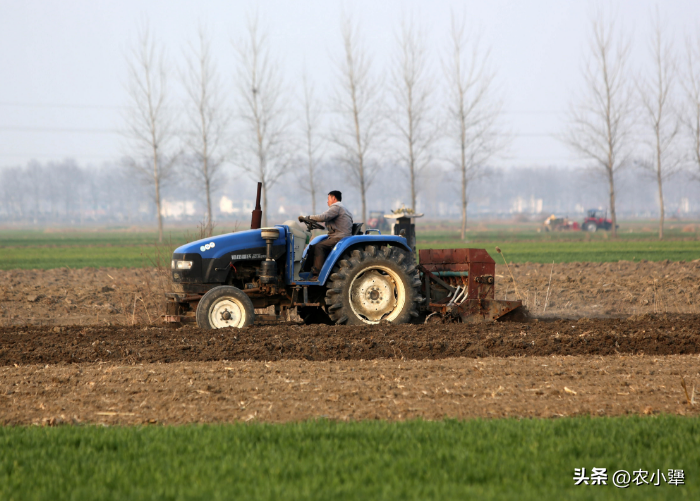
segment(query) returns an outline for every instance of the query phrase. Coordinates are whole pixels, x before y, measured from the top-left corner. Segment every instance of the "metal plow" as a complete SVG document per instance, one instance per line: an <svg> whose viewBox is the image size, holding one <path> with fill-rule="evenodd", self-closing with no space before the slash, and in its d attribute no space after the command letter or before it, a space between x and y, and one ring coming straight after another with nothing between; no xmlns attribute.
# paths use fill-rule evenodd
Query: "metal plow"
<svg viewBox="0 0 700 501"><path fill-rule="evenodd" d="M487 322L512 317L523 320L527 317L520 300L511 301L495 299L495 262L484 249L425 249L419 251L419 267L423 277L422 289L427 310L426 322L446 322L455 321L467 323Z"/></svg>

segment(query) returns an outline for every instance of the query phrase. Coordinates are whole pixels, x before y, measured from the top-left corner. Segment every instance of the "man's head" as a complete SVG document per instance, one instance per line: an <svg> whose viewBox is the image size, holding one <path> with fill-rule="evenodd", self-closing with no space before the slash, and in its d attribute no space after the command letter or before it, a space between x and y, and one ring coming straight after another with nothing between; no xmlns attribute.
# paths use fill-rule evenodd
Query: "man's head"
<svg viewBox="0 0 700 501"><path fill-rule="evenodd" d="M342 201L342 193L339 191L335 190L328 193L328 199L327 203L329 207L334 203Z"/></svg>

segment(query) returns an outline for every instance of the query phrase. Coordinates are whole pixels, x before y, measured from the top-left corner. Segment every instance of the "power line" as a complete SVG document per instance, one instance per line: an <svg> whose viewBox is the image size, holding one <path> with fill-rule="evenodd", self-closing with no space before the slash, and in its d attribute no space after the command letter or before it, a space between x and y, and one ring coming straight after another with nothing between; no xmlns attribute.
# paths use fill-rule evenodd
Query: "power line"
<svg viewBox="0 0 700 501"><path fill-rule="evenodd" d="M99 159L112 160L119 159L120 155L102 155L80 154L58 154L54 155L44 154L24 153L26 154L0 154L0 158L15 158L24 159L28 158L32 159L37 158L46 158L50 159L65 158L76 158L74 159L82 158Z"/></svg>
<svg viewBox="0 0 700 501"><path fill-rule="evenodd" d="M39 132L62 133L76 133L99 134L123 134L123 131L116 129L100 129L96 128L92 129L70 128L61 128L39 127L6 127L0 126L0 131L11 132Z"/></svg>
<svg viewBox="0 0 700 501"><path fill-rule="evenodd" d="M123 135L125 131L117 129L107 129L95 128L91 129L79 128L63 128L41 127L26 127L0 126L0 131L9 132L37 132L60 133L100 134L118 134ZM549 137L556 138L556 135L551 133L514 133L512 134L505 134L515 137Z"/></svg>
<svg viewBox="0 0 700 501"><path fill-rule="evenodd" d="M508 110L501 112L504 114L563 114L568 113L565 111L543 110L515 110L509 111Z"/></svg>
<svg viewBox="0 0 700 501"><path fill-rule="evenodd" d="M117 105L87 104L48 103L34 103L12 102L0 102L0 106L11 107L38 108L87 109L106 109L123 110L133 108L133 106ZM553 115L568 113L563 110L503 110L502 114L519 115L544 115L548 114ZM332 110L321 110L325 113L337 113ZM173 109L181 109L181 106L174 106ZM227 107L230 111L235 108ZM301 110L293 110L299 112Z"/></svg>
<svg viewBox="0 0 700 501"><path fill-rule="evenodd" d="M36 108L53 108L76 109L125 109L129 108L128 106L110 105L86 104L69 104L47 103L32 103L10 102L0 102L0 106L13 107Z"/></svg>

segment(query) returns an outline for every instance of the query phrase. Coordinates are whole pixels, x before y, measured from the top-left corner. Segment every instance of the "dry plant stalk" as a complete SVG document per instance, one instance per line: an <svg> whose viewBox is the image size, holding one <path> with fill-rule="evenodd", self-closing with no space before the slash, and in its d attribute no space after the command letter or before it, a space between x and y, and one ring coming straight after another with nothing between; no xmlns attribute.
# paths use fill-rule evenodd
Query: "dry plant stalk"
<svg viewBox="0 0 700 501"><path fill-rule="evenodd" d="M146 312L148 319L150 325L152 323L149 312L148 311L145 303L142 298L139 298L139 300L143 303L144 309Z"/></svg>
<svg viewBox="0 0 700 501"><path fill-rule="evenodd" d="M516 296L519 300L521 298L519 293L518 293L516 281L513 274L501 249L497 245L496 249L497 253L499 253L502 257L505 263L513 281Z"/></svg>
<svg viewBox="0 0 700 501"><path fill-rule="evenodd" d="M688 392L686 383L682 375L681 377L681 385L684 391L688 405L692 406L695 405L694 398L694 387L693 390L693 395L692 400Z"/></svg>
<svg viewBox="0 0 700 501"><path fill-rule="evenodd" d="M122 314L124 315L124 325L128 325L128 310L126 310L121 294L119 300L120 302Z"/></svg>
<svg viewBox="0 0 700 501"><path fill-rule="evenodd" d="M137 295L135 294L133 307L132 312L132 326L135 325L135 308L137 299Z"/></svg>
<svg viewBox="0 0 700 501"><path fill-rule="evenodd" d="M547 291L543 313L546 312L551 285L551 282L553 270L554 260L550 271L549 283Z"/></svg>

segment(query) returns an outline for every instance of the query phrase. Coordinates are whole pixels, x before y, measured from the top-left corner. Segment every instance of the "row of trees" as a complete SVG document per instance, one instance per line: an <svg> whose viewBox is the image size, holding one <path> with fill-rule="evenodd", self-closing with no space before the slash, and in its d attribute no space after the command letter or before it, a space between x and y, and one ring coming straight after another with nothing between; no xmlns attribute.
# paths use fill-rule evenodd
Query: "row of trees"
<svg viewBox="0 0 700 501"><path fill-rule="evenodd" d="M196 42L188 46L179 79L185 91L184 113L177 114L171 87L172 67L148 29L143 29L129 57L131 111L128 117L129 165L147 181L155 203L159 230L162 235L161 186L179 168L191 175L206 204L208 225L212 222L212 195L220 184L225 164L263 184L263 224L267 224L269 191L289 172L295 172L300 185L309 195L314 213L324 169L329 159L341 166L361 199L362 221L367 219L367 193L382 165L396 165L408 180L410 203L415 209L423 177L440 165L450 165L461 197L462 215L461 235L465 237L470 185L484 173L489 160L508 145L509 137L502 124L502 102L489 51L458 17L452 17L448 49L438 67L429 55L426 34L415 22L405 20L397 34L391 68L382 74L376 70L357 23L346 17L341 24L342 52L336 59L336 84L328 102L322 102L313 83L305 73L301 95L294 95L266 35L255 17L249 21L246 36L233 44L236 61L233 84L228 84L214 60L207 31L201 28ZM562 140L591 163L594 171L607 181L611 216L616 221L616 179L621 169L636 165L654 173L661 212L658 237L663 238L664 182L691 164L700 172L700 35L688 40L683 58L676 54L657 12L649 45L649 71L637 72L630 66L631 44L615 23L598 16L592 20L589 57L583 73L584 92L572 103L568 131ZM234 108L226 106L230 96L237 102Z"/></svg>
<svg viewBox="0 0 700 501"><path fill-rule="evenodd" d="M110 221L135 222L152 221L153 212L151 204L144 204L144 186L134 185L133 180L129 178L123 170L113 165L106 165L101 168L93 166L82 166L72 160L42 164L33 160L24 166L0 168L0 217L15 221L45 223L62 221L77 224L93 220Z"/></svg>
<svg viewBox="0 0 700 501"><path fill-rule="evenodd" d="M678 54L657 10L653 20L654 29L648 40L648 71L635 72L631 65L631 41L623 32L618 30L614 21L606 21L601 14L592 23L589 59L584 71L585 90L583 94L572 106L569 130L565 140L573 149L592 162L595 171L608 182L609 204L613 226L613 235L616 236L616 189L615 182L620 170L635 165L652 173L656 180L660 211L659 226L659 238L663 239L664 219L664 183L689 166L700 175L700 36L687 38L684 54Z"/></svg>
<svg viewBox="0 0 700 501"><path fill-rule="evenodd" d="M100 224L138 225L153 222L156 216L155 207L149 197L149 187L135 182L132 176L117 163L94 165L65 161L38 163L33 161L21 166L0 168L0 224ZM570 169L559 167L506 168L488 168L484 176L472 182L469 204L470 218L505 218L523 212L542 220L551 213L578 218L582 210L607 207L606 181L591 176L585 167ZM655 179L644 174L641 166L621 171L616 178L618 214L627 218L648 218L658 214ZM236 220L241 228L249 224L255 188L251 180L224 174L219 181L220 191L213 198L213 215L221 231ZM421 183L419 210L429 218L461 218L460 185L455 186L454 171L441 168L432 171ZM162 191L164 221L201 223L206 212L206 200L192 192L190 179L180 175L164 185ZM295 183L295 172L289 171L270 192L269 223L277 224L308 211L308 199ZM368 191L368 209L385 211L398 207L407 200L403 196L410 191L409 178L396 182L396 165L386 164L377 172L375 181ZM686 173L670 178L664 185L666 214L672 213L675 219L697 218L700 214L699 185L691 182ZM328 187L344 183L345 173L339 170L327 170L323 181ZM349 191L346 204L353 213L360 213L359 194Z"/></svg>
<svg viewBox="0 0 700 501"><path fill-rule="evenodd" d="M367 218L367 192L381 166L391 160L410 181L410 202L415 209L422 176L439 161L452 163L461 177L462 237L466 229L469 183L481 174L487 160L506 144L499 123L501 103L496 91L488 50L481 51L479 37L468 34L464 22L453 17L451 28L451 54L442 64L449 97L445 110L437 109L437 84L427 50L426 34L412 22L404 22L396 38L396 58L385 79L378 77L357 24L347 17L341 25L343 52L337 61L337 85L329 103L321 103L308 76L304 75L302 96L292 96L277 60L272 54L268 38L255 18L248 23L247 37L234 43L236 56L235 83L231 88L237 104L232 114L226 105L227 89L212 55L211 46L206 30L200 29L198 42L189 46L180 79L186 92L185 115L175 115L169 83L170 69L163 48L158 45L147 28L140 31L138 42L129 56L131 112L128 117L129 158L127 162L151 188L157 210L159 234L162 234L161 185L181 165L194 178L207 204L207 224L212 222L211 195L216 190L224 164L230 163L263 185L263 224L267 224L269 190L290 170L295 170L301 186L308 192L315 213L324 157L331 158L344 169L351 184L359 191L363 221ZM445 158L436 159L438 140L449 146ZM332 114L329 127L323 127L323 112ZM392 145L389 160L384 155L386 142ZM289 109L301 109L296 117Z"/></svg>

